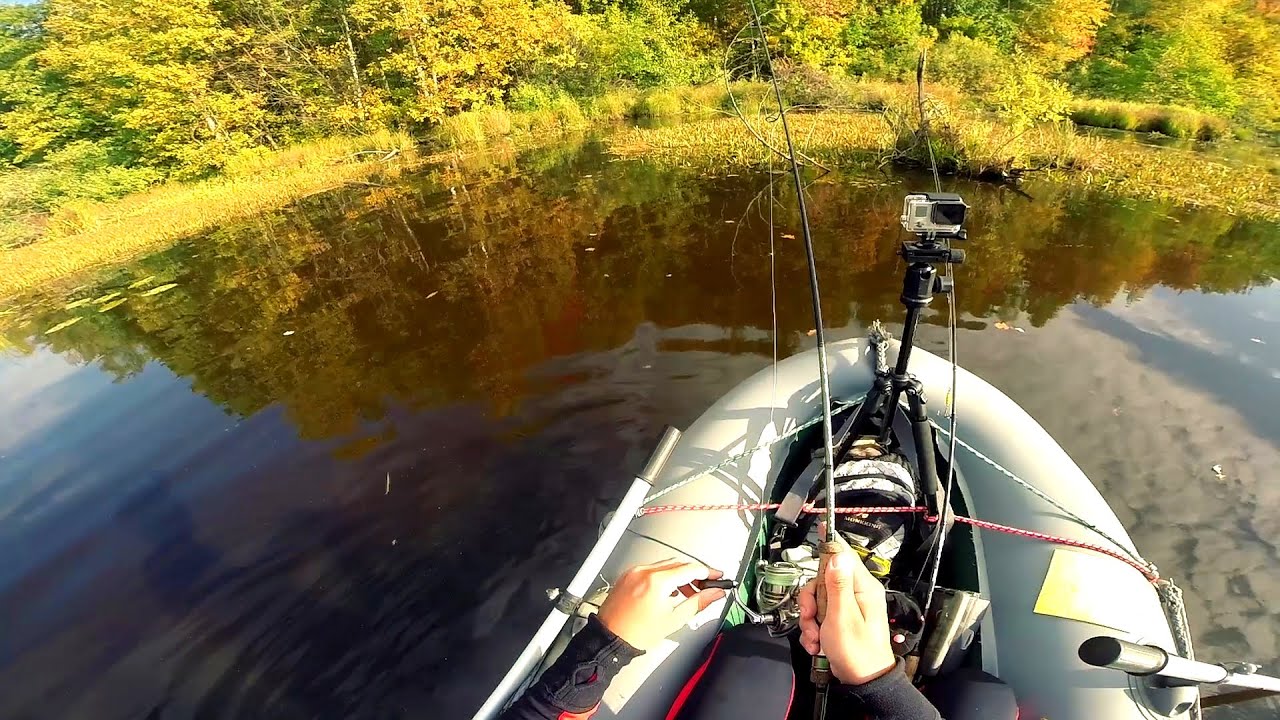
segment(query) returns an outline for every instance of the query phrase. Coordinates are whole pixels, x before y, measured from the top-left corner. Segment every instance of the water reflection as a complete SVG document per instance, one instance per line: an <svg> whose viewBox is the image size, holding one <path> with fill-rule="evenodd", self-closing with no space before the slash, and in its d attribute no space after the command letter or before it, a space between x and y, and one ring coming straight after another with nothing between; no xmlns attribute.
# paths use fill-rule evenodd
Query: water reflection
<svg viewBox="0 0 1280 720"><path fill-rule="evenodd" d="M7 717L455 717L470 711L539 618L541 592L569 569L664 423L686 425L723 392L770 361L769 178L728 174L713 177L611 159L589 141L517 155L499 153L444 164L395 187L362 188L308 199L297 212L276 213L153 256L65 299L27 302L2 319L8 355L0 368L0 612L15 623L0 641L0 715ZM1212 407L1213 443L1153 441L1142 455L1165 454L1159 473L1180 474L1249 431L1247 467L1270 461L1277 435L1258 387L1275 361L1258 342L1249 375L1168 328L1152 334L1150 308L1164 306L1220 333L1226 313L1203 295L1267 288L1280 267L1280 233L1274 225L1041 185L1019 192L972 185L959 188L974 207L970 262L958 271L968 364L1027 405L1092 473L1157 561L1202 584L1193 619L1213 648L1277 654L1252 601L1267 595L1263 579L1250 589L1210 587L1216 577L1249 577L1249 559L1276 542L1276 528L1265 524L1222 541L1210 523L1175 520L1202 548L1171 547L1149 515L1179 512L1117 439L1138 445L1158 427L1128 388L1180 398L1160 382L1197 388L1179 408ZM923 178L864 176L819 178L809 188L828 322L848 336L875 319L900 317L897 215L904 190L923 187ZM780 355L808 348L809 310L794 204L779 180L773 213ZM1249 497L1248 523L1274 505L1252 475L1235 488L1190 488L1222 503ZM1095 373L1146 379L1109 387L1091 373L1066 376L1093 353L1116 360ZM129 299L109 312L67 301L116 291ZM129 284L148 275L178 287L150 297ZM1109 429L1127 411L1148 419ZM40 334L76 315L84 319L51 335ZM1030 330L1024 335L994 329L997 321ZM1222 635L1230 627L1252 628L1250 637Z"/></svg>

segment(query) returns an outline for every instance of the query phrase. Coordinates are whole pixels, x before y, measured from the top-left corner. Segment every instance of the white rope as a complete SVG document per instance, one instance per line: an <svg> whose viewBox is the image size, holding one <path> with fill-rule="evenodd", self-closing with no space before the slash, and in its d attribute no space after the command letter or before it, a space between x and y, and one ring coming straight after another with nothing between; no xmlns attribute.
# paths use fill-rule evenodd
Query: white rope
<svg viewBox="0 0 1280 720"><path fill-rule="evenodd" d="M1120 542L1095 525L1085 520L1042 491L1012 472L964 441L955 437L957 444L1037 497L1049 504L1074 522L1092 531L1105 539L1134 561L1145 566L1152 572L1158 574L1156 566L1142 557L1133 549ZM935 421L930 420L930 424L938 431L949 435L948 431Z"/></svg>

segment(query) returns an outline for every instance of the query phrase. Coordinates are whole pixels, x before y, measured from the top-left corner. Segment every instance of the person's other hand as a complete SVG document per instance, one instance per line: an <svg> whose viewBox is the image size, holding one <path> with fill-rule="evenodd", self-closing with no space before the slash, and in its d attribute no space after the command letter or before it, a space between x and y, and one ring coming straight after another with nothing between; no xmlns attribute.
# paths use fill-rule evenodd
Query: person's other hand
<svg viewBox="0 0 1280 720"><path fill-rule="evenodd" d="M844 684L860 685L882 676L896 667L896 659L892 651L884 587L866 568L858 556L846 546L843 550L831 557L826 571L827 605L826 617L821 625L817 622L816 579L807 584L799 595L801 645L812 655L825 653L834 676Z"/></svg>
<svg viewBox="0 0 1280 720"><path fill-rule="evenodd" d="M671 559L660 562L632 567L618 578L598 612L598 619L610 631L636 649L648 650L692 620L695 615L716 601L725 597L725 591L717 588L700 590L689 586L697 581L722 578L722 573L697 563Z"/></svg>

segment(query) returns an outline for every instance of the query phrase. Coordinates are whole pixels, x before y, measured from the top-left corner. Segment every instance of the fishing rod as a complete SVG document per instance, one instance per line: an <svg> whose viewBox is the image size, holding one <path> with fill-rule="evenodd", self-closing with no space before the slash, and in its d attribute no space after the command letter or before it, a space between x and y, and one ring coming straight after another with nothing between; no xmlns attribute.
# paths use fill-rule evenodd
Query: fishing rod
<svg viewBox="0 0 1280 720"><path fill-rule="evenodd" d="M827 594L824 579L830 560L842 549L843 543L836 529L835 474L830 385L815 252L805 199L803 182L797 155L790 131L785 105L773 66L767 37L755 0L747 0L762 46L766 67L778 109L797 199L797 206L800 217L802 238L806 254L815 333L821 408L823 452L823 473L826 491L826 505L824 535L819 546L819 567L816 581L817 619L820 624L825 619L827 604ZM832 677L829 662L823 654L814 656L811 667L811 677L816 691L814 717L818 720L825 718L828 692Z"/></svg>

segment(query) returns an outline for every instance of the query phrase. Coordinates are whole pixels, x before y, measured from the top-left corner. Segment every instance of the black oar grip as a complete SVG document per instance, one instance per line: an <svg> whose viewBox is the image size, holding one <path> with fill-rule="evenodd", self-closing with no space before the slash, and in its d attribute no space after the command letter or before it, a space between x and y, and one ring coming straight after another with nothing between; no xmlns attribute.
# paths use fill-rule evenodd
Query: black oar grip
<svg viewBox="0 0 1280 720"><path fill-rule="evenodd" d="M1135 675L1150 675L1160 672L1167 665L1169 656L1164 650L1158 647L1134 643L1108 636L1097 636L1087 640L1079 646L1078 654L1081 660L1090 665L1119 670Z"/></svg>

